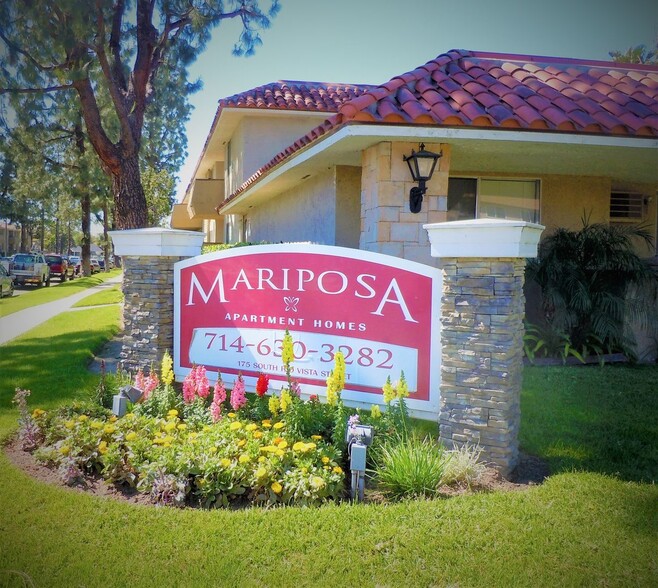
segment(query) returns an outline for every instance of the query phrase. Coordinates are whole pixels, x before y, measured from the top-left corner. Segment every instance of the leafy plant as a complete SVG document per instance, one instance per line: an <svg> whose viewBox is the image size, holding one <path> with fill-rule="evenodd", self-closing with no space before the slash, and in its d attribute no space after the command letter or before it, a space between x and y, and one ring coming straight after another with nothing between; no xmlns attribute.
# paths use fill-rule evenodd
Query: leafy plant
<svg viewBox="0 0 658 588"><path fill-rule="evenodd" d="M563 333L568 337L569 347L578 350L593 349L592 344L614 351L621 351L634 358L634 338L625 326L629 320L644 328L655 327L657 322L656 311L656 292L658 284L658 275L648 262L635 253L635 243L639 241L652 248L653 244L651 235L645 227L633 225L618 225L590 224L588 217L583 219L583 228L577 231L560 228L541 242L538 258L528 261L527 280L536 282L541 287L541 301L540 318L541 326L548 325L554 333ZM566 341L559 343L566 350Z"/></svg>
<svg viewBox="0 0 658 588"><path fill-rule="evenodd" d="M378 484L385 493L395 498L410 497L433 497L439 493L439 487L443 478L446 464L443 448L431 439L411 435L406 437L397 437L383 444L374 458L376 470L376 477Z"/></svg>
<svg viewBox="0 0 658 588"><path fill-rule="evenodd" d="M441 481L441 485L451 485L458 484L465 485L469 488L479 482L486 468L484 464L479 461L482 451L480 447L474 445L464 444L463 446L449 450L444 453L445 461L445 466Z"/></svg>
<svg viewBox="0 0 658 588"><path fill-rule="evenodd" d="M568 357L574 357L582 363L585 363L584 356L573 347L570 336L563 332L554 331L548 324L544 329L526 322L523 342L524 344L524 353L532 364L536 357L559 357L565 365ZM590 347L595 351L599 351L599 347Z"/></svg>

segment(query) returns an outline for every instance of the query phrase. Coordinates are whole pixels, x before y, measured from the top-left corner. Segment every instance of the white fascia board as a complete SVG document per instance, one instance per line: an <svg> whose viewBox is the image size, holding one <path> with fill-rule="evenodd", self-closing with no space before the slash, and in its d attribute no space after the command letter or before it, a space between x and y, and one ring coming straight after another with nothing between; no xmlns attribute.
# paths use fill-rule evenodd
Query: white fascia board
<svg viewBox="0 0 658 588"><path fill-rule="evenodd" d="M354 137L369 138L376 140L390 140L413 141L418 140L427 141L432 140L448 142L451 140L500 141L554 144L638 148L647 149L658 149L658 139L641 139L635 138L543 132L441 127L420 127L349 124L326 137L318 140L309 147L294 154L229 203L222 209L222 214L229 214L232 208L250 198L253 193L292 169L325 151L343 140Z"/></svg>

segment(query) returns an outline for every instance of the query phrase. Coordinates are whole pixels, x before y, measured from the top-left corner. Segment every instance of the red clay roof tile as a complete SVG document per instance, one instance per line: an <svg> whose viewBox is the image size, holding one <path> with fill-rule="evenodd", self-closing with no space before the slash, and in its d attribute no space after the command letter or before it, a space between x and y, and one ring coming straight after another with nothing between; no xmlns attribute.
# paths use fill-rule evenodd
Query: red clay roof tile
<svg viewBox="0 0 658 588"><path fill-rule="evenodd" d="M454 50L440 56L379 86L280 81L220 100L220 107L297 110L326 112L329 116L322 124L272 159L230 197L234 197L293 154L352 121L412 125L476 126L481 127L576 133L621 134L658 137L658 67L535 56L512 55Z"/></svg>

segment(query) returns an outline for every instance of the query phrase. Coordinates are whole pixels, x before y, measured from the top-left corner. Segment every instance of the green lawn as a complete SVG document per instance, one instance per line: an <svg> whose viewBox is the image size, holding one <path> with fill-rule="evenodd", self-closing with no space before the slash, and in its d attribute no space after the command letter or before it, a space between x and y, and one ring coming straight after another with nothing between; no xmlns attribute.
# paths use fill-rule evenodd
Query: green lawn
<svg viewBox="0 0 658 588"><path fill-rule="evenodd" d="M554 473L543 485L521 492L483 494L433 501L412 501L389 505L335 505L316 509L284 508L267 510L215 511L179 510L138 506L98 498L36 482L8 463L0 453L0 586L41 586L408 586L655 586L658 578L658 487L642 480L656 480L656 388L658 368L608 367L604 368L529 368L525 374L521 439L524 448L548 459ZM93 350L116 329L119 307L105 307L70 313L38 330L0 347L0 437L6 438L15 427L16 412L9 405L15 385L32 388L31 405L47 408L83 395L96 381L83 370Z"/></svg>
<svg viewBox="0 0 658 588"><path fill-rule="evenodd" d="M71 280L55 287L37 288L27 287L28 291L21 295L10 298L4 298L0 299L0 316L6 316L24 309L71 296L89 288L89 287L100 284L107 280L120 274L121 269L115 269L106 273L102 272L93 276Z"/></svg>
<svg viewBox="0 0 658 588"><path fill-rule="evenodd" d="M73 305L74 308L94 306L117 303L122 302L124 298L122 290L120 288L120 283L111 288L101 291L84 298Z"/></svg>

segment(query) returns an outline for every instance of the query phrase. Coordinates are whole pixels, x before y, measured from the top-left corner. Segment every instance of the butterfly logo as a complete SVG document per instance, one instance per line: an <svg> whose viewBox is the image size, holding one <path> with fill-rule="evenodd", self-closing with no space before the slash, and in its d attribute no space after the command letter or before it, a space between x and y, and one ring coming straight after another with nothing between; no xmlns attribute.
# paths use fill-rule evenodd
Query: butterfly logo
<svg viewBox="0 0 658 588"><path fill-rule="evenodd" d="M297 312L297 305L299 302L299 298L297 297L287 297L287 296L283 299L286 305L285 311L290 311Z"/></svg>

